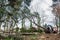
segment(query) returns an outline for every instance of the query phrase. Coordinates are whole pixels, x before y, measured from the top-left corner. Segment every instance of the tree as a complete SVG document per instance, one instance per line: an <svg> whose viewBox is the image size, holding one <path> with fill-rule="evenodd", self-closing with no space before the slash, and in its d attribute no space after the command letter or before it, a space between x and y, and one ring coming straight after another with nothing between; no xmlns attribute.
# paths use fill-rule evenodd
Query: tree
<svg viewBox="0 0 60 40"><path fill-rule="evenodd" d="M56 23L56 25L59 33L60 27L60 4L59 3L54 6L53 7L53 11L55 15Z"/></svg>
<svg viewBox="0 0 60 40"><path fill-rule="evenodd" d="M48 30L46 28L42 27L41 26L40 24L39 26L40 22L39 21L39 24L35 22L34 18L38 18L36 17L40 18L38 15L40 14L36 13L30 13L30 11L28 7L26 5L22 12L23 13L25 18L26 18L30 21L33 21L31 22L37 26L37 27L42 28ZM40 19L38 20L40 21Z"/></svg>
<svg viewBox="0 0 60 40"><path fill-rule="evenodd" d="M55 13L55 16L56 16L56 24L57 26L60 26L60 5L58 4L57 5L53 6L53 11ZM57 25L57 23L58 21L57 20L59 20L59 25ZM58 19L57 19L58 18Z"/></svg>
<svg viewBox="0 0 60 40"><path fill-rule="evenodd" d="M32 0L24 0L25 3L29 6L31 1Z"/></svg>
<svg viewBox="0 0 60 40"><path fill-rule="evenodd" d="M23 0L0 0L0 27L2 23L5 23L5 27L8 27L6 28L10 27L14 27L17 22L18 24L18 19L20 16L18 12L19 11L19 7L20 7ZM7 2L6 3L6 1L7 1Z"/></svg>
<svg viewBox="0 0 60 40"><path fill-rule="evenodd" d="M4 23L5 23L5 27L8 27L6 28L11 27L12 27L12 28L16 26L18 22L22 20L22 27L24 24L23 25L24 21L25 17L26 18L31 22L31 27L32 25L32 23L39 27L43 28L44 30L45 28L40 26L40 21L39 23L40 19L39 14L37 13L31 13L29 8L25 5L23 8L22 3L24 0L7 0L8 3L6 3L6 0L1 0L0 6L1 4L0 9L0 20L1 24ZM38 20L37 24L34 19L35 18L39 19ZM21 10L21 8L22 8L22 9ZM18 20L19 19L21 20Z"/></svg>

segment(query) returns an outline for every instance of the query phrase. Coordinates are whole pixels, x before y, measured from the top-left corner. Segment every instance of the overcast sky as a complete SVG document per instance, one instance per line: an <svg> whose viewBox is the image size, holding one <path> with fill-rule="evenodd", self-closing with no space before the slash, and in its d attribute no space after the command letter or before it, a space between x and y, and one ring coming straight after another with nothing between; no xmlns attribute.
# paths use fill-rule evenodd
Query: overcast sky
<svg viewBox="0 0 60 40"><path fill-rule="evenodd" d="M51 7L53 3L52 0L32 0L31 4L30 5L31 12L38 12L40 14L41 18L41 25L46 24L44 23L49 24L51 24L49 25L55 26L55 17L52 12L53 7L52 9Z"/></svg>

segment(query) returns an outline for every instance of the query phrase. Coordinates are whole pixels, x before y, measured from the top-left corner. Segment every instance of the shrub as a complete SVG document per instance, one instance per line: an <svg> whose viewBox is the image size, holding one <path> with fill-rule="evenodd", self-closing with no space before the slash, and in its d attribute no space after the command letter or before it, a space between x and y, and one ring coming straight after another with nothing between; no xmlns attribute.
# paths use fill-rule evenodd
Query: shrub
<svg viewBox="0 0 60 40"><path fill-rule="evenodd" d="M26 29L22 27L20 30L20 32L26 32L27 30Z"/></svg>
<svg viewBox="0 0 60 40"><path fill-rule="evenodd" d="M34 27L32 27L28 30L31 32L37 32L37 29Z"/></svg>
<svg viewBox="0 0 60 40"><path fill-rule="evenodd" d="M19 27L16 27L16 32L20 31L19 30Z"/></svg>
<svg viewBox="0 0 60 40"><path fill-rule="evenodd" d="M20 30L20 32L37 32L42 33L44 31L40 29L37 30L35 27L30 27L28 30L22 27Z"/></svg>
<svg viewBox="0 0 60 40"><path fill-rule="evenodd" d="M37 32L42 33L43 31L44 30L38 29Z"/></svg>

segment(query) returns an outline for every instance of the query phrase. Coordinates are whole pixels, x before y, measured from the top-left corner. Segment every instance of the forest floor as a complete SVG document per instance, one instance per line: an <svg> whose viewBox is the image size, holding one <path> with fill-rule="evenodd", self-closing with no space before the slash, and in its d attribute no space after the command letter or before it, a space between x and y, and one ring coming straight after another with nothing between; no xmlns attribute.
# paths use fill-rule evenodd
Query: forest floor
<svg viewBox="0 0 60 40"><path fill-rule="evenodd" d="M19 40L60 40L60 34L48 33L37 33L39 34L29 35L20 35L23 36L22 39ZM4 38L4 40L5 40L5 39Z"/></svg>
<svg viewBox="0 0 60 40"><path fill-rule="evenodd" d="M46 34L42 34L34 35L26 36L24 40L60 40L60 34L48 34L44 33Z"/></svg>
<svg viewBox="0 0 60 40"><path fill-rule="evenodd" d="M40 40L60 40L60 34L42 34L40 37L40 39L38 38Z"/></svg>

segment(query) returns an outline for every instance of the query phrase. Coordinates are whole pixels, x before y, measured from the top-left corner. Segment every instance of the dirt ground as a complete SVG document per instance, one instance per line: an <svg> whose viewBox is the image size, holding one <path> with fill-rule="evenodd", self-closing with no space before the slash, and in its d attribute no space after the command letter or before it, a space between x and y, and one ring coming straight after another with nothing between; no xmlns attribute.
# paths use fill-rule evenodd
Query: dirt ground
<svg viewBox="0 0 60 40"><path fill-rule="evenodd" d="M60 34L41 34L39 35L35 35L31 36L33 35L29 36L26 36L24 40L60 40Z"/></svg>
<svg viewBox="0 0 60 40"><path fill-rule="evenodd" d="M60 34L44 34L40 36L41 37L37 39L39 40L60 40Z"/></svg>

